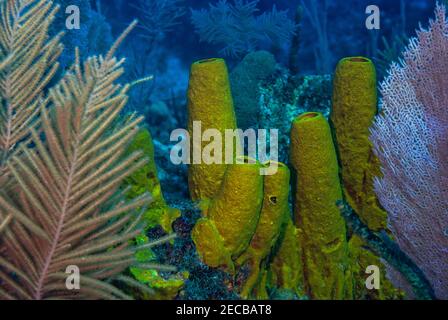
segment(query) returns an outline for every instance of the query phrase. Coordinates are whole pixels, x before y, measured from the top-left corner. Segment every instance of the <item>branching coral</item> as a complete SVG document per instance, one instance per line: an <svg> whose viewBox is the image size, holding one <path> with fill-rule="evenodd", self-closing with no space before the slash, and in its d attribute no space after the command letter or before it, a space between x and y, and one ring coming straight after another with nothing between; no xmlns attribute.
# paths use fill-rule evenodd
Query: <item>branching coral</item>
<svg viewBox="0 0 448 320"><path fill-rule="evenodd" d="M435 21L431 21L429 29L418 31L417 38L412 39L404 54L404 59L401 65L393 64L388 76L381 86L383 98L383 113L377 119L372 131L372 141L382 164L383 177L376 181L376 192L383 206L389 212L389 226L402 250L413 259L422 270L431 283L438 298L448 298L448 275L446 271L448 260L448 110L448 97L446 89L448 85L448 75L445 71L445 67L448 63L448 25L445 15L445 7L437 6Z"/></svg>
<svg viewBox="0 0 448 320"><path fill-rule="evenodd" d="M234 0L232 4L225 0L220 0L216 5L210 4L210 9L192 10L192 22L202 41L221 46L223 55L238 56L245 54L258 48L261 42L266 41L275 42L280 41L289 42L295 31L295 24L288 16L286 11L280 11L274 6L271 12L265 12L258 16L254 15L259 11L257 7L259 0Z"/></svg>
<svg viewBox="0 0 448 320"><path fill-rule="evenodd" d="M1 72L3 68L4 69L7 65L8 67L8 65L12 59L12 55L9 56L3 57L1 58L3 59L0 63L0 70Z"/></svg>
<svg viewBox="0 0 448 320"><path fill-rule="evenodd" d="M404 35L396 34L392 39L392 41L388 41L387 37L382 37L382 43L383 47L382 50L378 50L377 53L378 57L374 58L377 68L379 76L379 79L383 79L387 74L387 72L392 62L397 61L402 58L401 53L405 48L408 41L408 37Z"/></svg>

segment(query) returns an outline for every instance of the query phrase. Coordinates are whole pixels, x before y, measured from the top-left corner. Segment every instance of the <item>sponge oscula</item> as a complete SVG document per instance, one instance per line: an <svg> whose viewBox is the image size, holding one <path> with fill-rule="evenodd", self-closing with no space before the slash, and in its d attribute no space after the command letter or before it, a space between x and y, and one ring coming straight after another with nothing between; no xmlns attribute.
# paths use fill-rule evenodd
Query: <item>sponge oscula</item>
<svg viewBox="0 0 448 320"><path fill-rule="evenodd" d="M189 168L189 189L192 200L203 200L212 198L219 189L227 167L224 160L224 142L222 151L223 159L219 164L207 164L202 161L202 151L209 142L202 141L201 138L205 130L212 129L218 130L222 135L222 141L225 141L225 130L228 129L236 130L236 120L230 86L227 67L224 59L209 59L196 62L192 65L191 70L188 93L188 129L190 134L190 138L200 143L194 143L190 153L191 159L191 164ZM193 130L195 123L200 124L201 130Z"/></svg>
<svg viewBox="0 0 448 320"><path fill-rule="evenodd" d="M372 145L369 139L370 134L369 130L377 112L377 99L376 74L375 67L371 60L363 57L349 57L341 60L337 66L334 78L333 101L331 119L337 143L343 183L343 190L347 202L370 228L377 231L386 228L387 221L387 214L380 206L374 191L373 183L374 178L381 175L379 162L372 149Z"/></svg>
<svg viewBox="0 0 448 320"><path fill-rule="evenodd" d="M294 200L294 209L295 223L299 232L299 239L303 252L303 264L305 279L305 288L308 295L315 299L342 299L347 297L347 292L351 290L348 286L350 282L346 280L348 269L348 253L345 222L336 204L342 197L342 191L340 186L337 159L329 125L322 113L304 113L293 121L291 133L291 143L290 160L295 172L296 177Z"/></svg>

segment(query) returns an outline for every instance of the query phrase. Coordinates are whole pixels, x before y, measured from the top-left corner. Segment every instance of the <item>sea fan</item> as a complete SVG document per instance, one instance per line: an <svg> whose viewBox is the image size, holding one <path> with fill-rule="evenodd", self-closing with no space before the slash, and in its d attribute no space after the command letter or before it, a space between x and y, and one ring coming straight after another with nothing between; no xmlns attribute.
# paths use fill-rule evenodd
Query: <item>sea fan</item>
<svg viewBox="0 0 448 320"><path fill-rule="evenodd" d="M447 90L448 84L448 74L445 69L448 62L448 25L444 6L436 6L436 21L431 21L429 30L419 30L417 38L413 38L403 55L404 59L401 64L393 64L388 76L381 86L383 98L383 110L372 130L372 140L376 152L382 164L383 177L376 181L376 192L382 204L389 214L389 227L401 248L422 270L433 285L437 298L448 299L448 274L446 269L448 262L448 98Z"/></svg>
<svg viewBox="0 0 448 320"><path fill-rule="evenodd" d="M123 34L105 57L91 57L82 66L78 56L70 72L49 93L48 97L34 96L26 87L20 102L28 101L28 95L32 95L39 103L31 108L40 112L41 128L38 132L31 122L20 123L30 129L30 145L22 143L5 164L16 184L12 192L2 189L0 193L0 218L10 216L14 219L6 226L0 222L0 229L4 229L0 239L0 299L52 299L56 298L97 299L131 298L113 285L111 281L116 280L145 289L134 280L120 274L130 265L139 265L135 260L135 251L173 238L168 237L138 248L133 247L132 241L141 231L139 224L141 213L151 201L150 195L145 194L132 201L124 201L127 190L121 187L124 179L147 162L140 151L125 156L126 148L135 134L142 119L133 115L122 120L119 115L127 101L128 86L122 86L114 83L123 72L122 66L124 62L113 57L118 45L134 26L135 22ZM19 20L27 18L35 22L40 21L41 11L53 12L44 5L49 1L8 0L2 10L2 16L9 14ZM66 271L74 267L80 271L80 289L69 290L66 284L67 276ZM48 74L48 66L34 62L26 72L37 77L40 73ZM30 43L40 44L34 37L36 32L22 30ZM20 28L39 28L31 22ZM40 35L39 40L45 39L46 35ZM46 83L47 76L39 79ZM34 68L47 68L38 72ZM15 11L19 6L25 11ZM42 87L39 81L35 89Z"/></svg>

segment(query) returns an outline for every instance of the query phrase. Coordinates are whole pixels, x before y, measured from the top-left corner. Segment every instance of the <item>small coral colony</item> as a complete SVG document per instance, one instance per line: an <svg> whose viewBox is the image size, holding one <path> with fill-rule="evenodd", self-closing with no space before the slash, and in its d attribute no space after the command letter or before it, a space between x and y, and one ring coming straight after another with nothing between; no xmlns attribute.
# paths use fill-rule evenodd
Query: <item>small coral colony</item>
<svg viewBox="0 0 448 320"><path fill-rule="evenodd" d="M397 62L383 60L361 56L343 57L335 68L324 54L325 40L320 32L317 68L326 75L300 75L295 53L300 48L301 20L307 17L317 26L319 21L317 2L299 1L295 21L286 10L259 11L259 1L234 0L213 2L208 9L191 9L191 22L202 41L221 48L219 57L192 62L183 108L176 109L176 99L149 100L158 89L154 78L146 70L149 59L160 59L160 54L148 49L146 63L122 47L136 46L132 32L142 32L153 47L186 16L182 1L138 0L143 18L130 24L115 42L107 40L110 29L101 12L101 1L73 1L86 7L70 6L67 27L76 21L76 13L90 22L81 35L69 38L70 33L62 30L58 12L65 12L67 1L27 0L0 0L0 299L244 299L327 300L448 299L448 83L448 25L445 6L439 3L427 28L420 27L415 38L405 39ZM259 49L263 43L290 44L289 67L279 66L273 54ZM162 126L164 112L182 114L170 117L172 132ZM250 130L268 135L251 141ZM264 138L272 143L257 153ZM177 68L170 61L167 68Z"/></svg>

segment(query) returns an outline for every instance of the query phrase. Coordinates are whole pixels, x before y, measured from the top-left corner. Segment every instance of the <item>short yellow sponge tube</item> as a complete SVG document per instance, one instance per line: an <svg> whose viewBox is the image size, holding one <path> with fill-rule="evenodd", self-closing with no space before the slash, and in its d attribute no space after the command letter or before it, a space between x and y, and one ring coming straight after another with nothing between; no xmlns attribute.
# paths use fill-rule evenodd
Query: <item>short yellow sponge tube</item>
<svg viewBox="0 0 448 320"><path fill-rule="evenodd" d="M262 298L259 296L253 296L253 291L260 291L255 288L262 282L263 272L269 266L265 264L265 260L271 252L279 237L283 225L290 216L289 199L290 177L290 170L285 164L272 161L264 164L267 175L264 176L264 192L262 208L256 231L252 238L249 248L246 251L238 260L239 265L248 262L250 269L250 274L244 285L241 295L244 298Z"/></svg>
<svg viewBox="0 0 448 320"><path fill-rule="evenodd" d="M125 179L124 186L129 187L127 197L131 199L137 198L145 193L150 193L154 200L146 210L143 216L147 228L153 228L159 225L168 233L172 233L172 224L181 214L179 210L169 207L165 201L160 183L158 177L157 169L155 161L155 154L153 142L151 135L148 129L142 128L137 133L132 142L128 147L126 153L131 154L137 151L141 151L148 159L148 163Z"/></svg>
<svg viewBox="0 0 448 320"><path fill-rule="evenodd" d="M269 287L284 289L292 292L299 297L305 296L304 287L302 256L302 249L299 243L299 230L294 225L291 217L287 217L279 242L279 246L268 272L269 275L268 282Z"/></svg>
<svg viewBox="0 0 448 320"><path fill-rule="evenodd" d="M300 245L303 251L303 262L305 290L312 299L343 299L347 297L347 292L351 292L350 283L346 278L349 271L348 251L345 222L336 204L343 197L339 179L337 159L329 125L327 121L321 113L304 113L292 122L290 160L296 174L294 201L294 209L295 223L298 230Z"/></svg>
<svg viewBox="0 0 448 320"><path fill-rule="evenodd" d="M230 165L225 175L222 187L211 203L207 215L212 220L215 222L217 228L224 239L225 245L231 252L233 257L237 257L246 250L257 227L263 198L263 177L260 173L261 165L258 163L246 163Z"/></svg>
<svg viewBox="0 0 448 320"><path fill-rule="evenodd" d="M290 182L290 169L284 164L270 162L264 165L267 167L276 167L276 173L264 176L264 195L262 208L256 231L250 243L249 252L254 256L264 259L270 252L278 238L281 226L289 215L290 210L288 202Z"/></svg>
<svg viewBox="0 0 448 320"><path fill-rule="evenodd" d="M331 119L336 139L340 162L344 194L347 202L370 228L376 231L386 228L387 213L380 206L375 194L373 184L374 178L381 175L379 162L372 150L372 145L369 139L369 131L377 111L377 99L376 74L375 67L371 60L363 57L349 57L341 60L337 66L334 78L333 101Z"/></svg>
<svg viewBox="0 0 448 320"><path fill-rule="evenodd" d="M193 238L196 248L204 263L210 266L224 266L229 271L234 270L233 266L229 266L229 259L235 260L248 248L253 235L255 232L260 215L263 198L263 178L260 173L261 165L254 160L248 159L244 159L245 163L237 163L229 166L220 189L210 203L207 209L204 210L204 217L196 225L193 231Z"/></svg>
<svg viewBox="0 0 448 320"><path fill-rule="evenodd" d="M218 130L222 135L222 141L224 141L226 129L236 130L236 120L230 86L227 67L224 59L209 59L196 62L192 65L189 83L188 96L188 128L190 135L190 139L200 140L205 130L212 129ZM204 148L209 142L203 142L197 145L193 143L193 147L190 153L192 159L192 163L189 168L189 189L192 200L200 200L211 199L219 189L225 173L227 166L223 160L220 164L206 164L200 159L194 159L195 150L199 156ZM194 132L194 122L200 123L201 128L201 132ZM222 154L225 155L224 148Z"/></svg>
<svg viewBox="0 0 448 320"><path fill-rule="evenodd" d="M206 218L200 218L197 222L192 232L192 238L196 246L197 251L202 261L210 267L215 268L221 268L230 272L233 273L234 269L234 264L231 258L231 254L224 245L224 240L217 229L213 221Z"/></svg>

